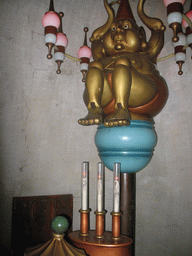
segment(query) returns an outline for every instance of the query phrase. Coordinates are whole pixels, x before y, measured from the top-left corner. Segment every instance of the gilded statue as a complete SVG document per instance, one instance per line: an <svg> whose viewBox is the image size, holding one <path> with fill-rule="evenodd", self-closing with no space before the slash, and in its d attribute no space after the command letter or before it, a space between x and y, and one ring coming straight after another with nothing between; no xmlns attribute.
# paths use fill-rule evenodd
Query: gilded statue
<svg viewBox="0 0 192 256"><path fill-rule="evenodd" d="M107 0L104 0L104 5L108 15L108 19L106 23L94 31L90 39L92 44L91 48L94 61L90 63L85 82L84 101L88 110L87 117L79 119L79 124L84 125L95 125L103 124L108 127L129 125L131 119L135 120L150 120L162 110L168 98L168 89L165 81L160 75L156 68L156 59L164 45L164 35L165 27L161 19L148 17L144 11L144 6L145 0L139 0L137 11L140 19L147 27L152 32L149 40L147 43L145 29L137 25L130 7L129 0L124 0L118 1L119 7L116 16L113 8L113 4L109 4Z"/></svg>

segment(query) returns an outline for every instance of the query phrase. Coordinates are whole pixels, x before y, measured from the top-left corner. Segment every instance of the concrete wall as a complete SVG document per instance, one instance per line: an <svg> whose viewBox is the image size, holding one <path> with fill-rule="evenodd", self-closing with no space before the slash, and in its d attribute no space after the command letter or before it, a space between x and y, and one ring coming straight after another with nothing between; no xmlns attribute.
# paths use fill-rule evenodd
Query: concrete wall
<svg viewBox="0 0 192 256"><path fill-rule="evenodd" d="M80 187L80 166L82 161L90 161L90 207L95 210L95 195L96 167L99 160L94 142L95 127L81 127L76 121L87 114L82 98L84 86L78 63L66 58L61 75L55 75L56 65L53 60L48 61L46 57L47 49L44 45L44 30L41 24L42 17L48 9L49 1L17 0L0 0L0 15L1 19L0 30L1 53L0 72L0 140L1 214L1 242L9 248L10 242L12 202L12 196L51 195L69 193L74 194L74 230L79 229ZM137 174L137 202L136 249L137 255L147 256L152 255L170 256L191 255L192 249L192 239L191 223L192 201L191 197L192 189L192 177L191 173L192 159L191 155L192 139L192 92L191 88L192 68L190 56L190 49L187 49L187 60L183 67L184 73L183 77L177 74L178 68L173 58L158 63L157 66L162 76L166 79L170 93L169 100L164 110L155 119L155 125L159 140L152 161L144 170ZM66 53L77 57L77 52L84 39L83 27L88 26L90 30L89 37L93 30L104 23L107 19L102 0L56 0L55 5L56 11L63 11L65 15L63 21L63 28L69 39L69 43ZM162 1L146 0L145 10L148 15L161 18L167 26L166 10ZM109 214L112 209L112 172L106 169L106 208ZM172 31L167 27L165 45L160 57L165 56L173 52L171 43ZM111 216L107 214L107 229L111 230ZM134 13L136 13L136 6L138 1L130 0ZM92 213L91 218L91 228L94 228L94 217ZM191 2L187 0L186 11ZM135 15L139 24L139 18Z"/></svg>

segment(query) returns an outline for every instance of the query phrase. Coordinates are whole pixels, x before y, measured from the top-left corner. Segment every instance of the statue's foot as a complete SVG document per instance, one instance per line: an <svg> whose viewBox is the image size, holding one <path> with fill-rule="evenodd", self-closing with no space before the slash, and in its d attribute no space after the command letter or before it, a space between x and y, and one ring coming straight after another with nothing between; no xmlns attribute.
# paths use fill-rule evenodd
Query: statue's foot
<svg viewBox="0 0 192 256"><path fill-rule="evenodd" d="M119 126L128 126L130 124L131 116L128 110L123 108L118 108L118 110L117 108L112 116L107 116L104 121L104 126L108 127Z"/></svg>
<svg viewBox="0 0 192 256"><path fill-rule="evenodd" d="M103 121L103 110L100 108L92 108L88 110L88 113L86 117L84 118L79 119L78 122L80 124L85 126L92 125L98 125L102 123Z"/></svg>

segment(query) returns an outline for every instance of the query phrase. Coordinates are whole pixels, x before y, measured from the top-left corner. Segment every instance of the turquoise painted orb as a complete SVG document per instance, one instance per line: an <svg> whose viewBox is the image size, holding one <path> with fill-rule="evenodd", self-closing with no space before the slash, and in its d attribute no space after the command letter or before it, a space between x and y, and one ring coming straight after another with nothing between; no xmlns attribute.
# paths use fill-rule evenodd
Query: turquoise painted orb
<svg viewBox="0 0 192 256"><path fill-rule="evenodd" d="M51 226L51 227L54 233L57 234L64 234L67 230L69 226L68 220L64 217L60 216L55 217L52 221Z"/></svg>
<svg viewBox="0 0 192 256"><path fill-rule="evenodd" d="M95 143L97 147L101 161L103 162L108 169L113 170L113 164L117 162L121 163L121 173L135 173L141 170L148 165L153 156L153 152L157 142L157 136L155 131L153 122L136 120L131 120L130 125L128 126L106 127L103 125L98 126L97 131L95 137Z"/></svg>

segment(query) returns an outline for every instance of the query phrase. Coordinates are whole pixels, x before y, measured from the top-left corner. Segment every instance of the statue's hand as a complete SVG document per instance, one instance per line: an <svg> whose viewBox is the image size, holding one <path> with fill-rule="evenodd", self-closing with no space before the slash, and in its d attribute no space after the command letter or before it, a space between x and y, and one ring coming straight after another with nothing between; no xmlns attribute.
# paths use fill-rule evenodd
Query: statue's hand
<svg viewBox="0 0 192 256"><path fill-rule="evenodd" d="M138 14L143 23L151 30L156 31L154 32L158 32L162 31L162 33L165 29L165 27L163 23L160 19L156 18L149 17L145 14L144 9L144 5L146 0L140 0L138 4L137 10L138 12Z"/></svg>
<svg viewBox="0 0 192 256"><path fill-rule="evenodd" d="M156 32L162 32L166 30L166 28L162 22L162 21L156 18L154 19L151 20L151 21L153 25L152 29Z"/></svg>

